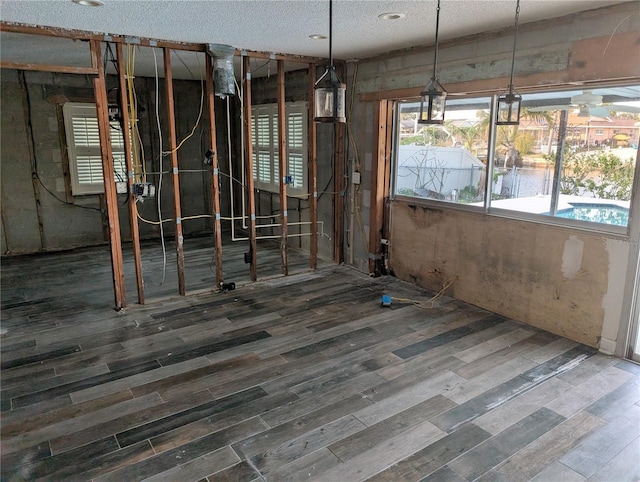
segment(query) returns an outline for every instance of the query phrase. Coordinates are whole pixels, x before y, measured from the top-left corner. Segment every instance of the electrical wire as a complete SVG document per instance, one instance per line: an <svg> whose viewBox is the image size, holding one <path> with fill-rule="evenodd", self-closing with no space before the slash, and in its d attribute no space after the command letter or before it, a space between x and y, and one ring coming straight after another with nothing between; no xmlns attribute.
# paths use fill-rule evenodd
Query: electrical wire
<svg viewBox="0 0 640 482"><path fill-rule="evenodd" d="M202 72L200 72L200 81L201 89L200 104L199 113L196 121L190 133L172 150L163 152L163 155L168 155L173 153L179 150L186 141L193 136L200 123L203 111L204 97L204 83L202 75ZM186 67L186 65L182 60L179 55L178 57ZM189 69L189 71L193 78L193 75ZM197 60L200 58L196 56ZM198 61L198 65L200 65L199 60Z"/></svg>
<svg viewBox="0 0 640 482"><path fill-rule="evenodd" d="M247 189L247 186L240 180L233 176L232 176L229 174L219 171L218 174L226 177L235 182L245 189Z"/></svg>
<svg viewBox="0 0 640 482"><path fill-rule="evenodd" d="M46 186L41 179L38 172L38 159L34 148L32 153L33 157L33 166L32 177L35 178L45 191L55 199L61 203L83 209L94 210L103 213L102 209L90 206L85 206L77 204L61 199ZM28 87L24 78L24 71L21 72L23 82L25 89L25 99L27 106L27 124L29 128L30 140L32 146L36 146L34 132L32 124L32 107Z"/></svg>
<svg viewBox="0 0 640 482"><path fill-rule="evenodd" d="M85 206L77 204L64 200L60 198L49 189L43 182L40 178L38 172L33 172L32 174L47 193L48 193L55 199L61 203L83 209L92 210L99 211L97 212L103 213L102 209L94 207L89 206Z"/></svg>
<svg viewBox="0 0 640 482"><path fill-rule="evenodd" d="M163 161L162 149L163 145L163 139L159 111L159 79L157 59L155 49L152 49L154 59L155 75L155 110L159 141L159 173L160 171L156 200L157 198L157 205L158 219L162 221L161 200ZM166 268L167 260L166 247L164 237L164 233L163 222L159 222L161 243L162 246L163 260L162 279L160 285L164 283L166 275Z"/></svg>
<svg viewBox="0 0 640 482"><path fill-rule="evenodd" d="M137 94L135 88L135 77L134 73L135 67L135 46L127 44L127 60L125 66L128 100L129 114L129 118L133 140L132 145L134 174L137 182L146 182L146 161L144 155L144 147L138 126L138 114L137 110L138 100Z"/></svg>
<svg viewBox="0 0 640 482"><path fill-rule="evenodd" d="M354 212L356 220L360 229L360 237L363 244L364 252L368 254L369 248L367 242L367 237L362 216L360 205L358 201L360 197L360 184L355 187L352 183L350 189L354 189ZM352 129L351 124L347 123L346 127L349 146L352 152L356 170L360 171L361 167L360 157L358 149ZM351 91L348 120L352 118L355 98L355 89L358 70L358 64L355 62L353 77L351 85ZM345 163L345 169L348 169L348 163ZM350 229L354 229L352 225Z"/></svg>
<svg viewBox="0 0 640 482"><path fill-rule="evenodd" d="M449 279L444 282L442 288L433 296L429 299L424 301L420 300L416 300L408 298L392 297L391 296L392 300L400 302L409 302L420 308L427 309L433 309L435 302L442 298L444 296L444 292L454 283L457 278L456 276L455 278Z"/></svg>

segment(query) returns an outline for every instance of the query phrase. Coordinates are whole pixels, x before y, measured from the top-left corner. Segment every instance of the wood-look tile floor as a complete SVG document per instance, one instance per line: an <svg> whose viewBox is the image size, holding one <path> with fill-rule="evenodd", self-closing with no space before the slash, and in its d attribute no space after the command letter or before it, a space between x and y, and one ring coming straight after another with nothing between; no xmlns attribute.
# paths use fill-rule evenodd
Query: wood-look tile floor
<svg viewBox="0 0 640 482"><path fill-rule="evenodd" d="M75 253L2 261L1 480L191 481L320 480L335 482L367 480L510 481L637 481L640 477L640 366L598 353L593 349L446 297L438 300L432 308L395 301L391 307L381 307L381 294L426 301L431 294L390 277L372 278L345 267L327 266L316 271L245 285L226 293L208 292L114 311L97 300L111 297L108 278L93 277L92 250L84 250L84 263L74 264ZM46 276L57 263L58 285ZM83 276L84 289L64 280ZM20 276L28 293L20 294Z"/></svg>

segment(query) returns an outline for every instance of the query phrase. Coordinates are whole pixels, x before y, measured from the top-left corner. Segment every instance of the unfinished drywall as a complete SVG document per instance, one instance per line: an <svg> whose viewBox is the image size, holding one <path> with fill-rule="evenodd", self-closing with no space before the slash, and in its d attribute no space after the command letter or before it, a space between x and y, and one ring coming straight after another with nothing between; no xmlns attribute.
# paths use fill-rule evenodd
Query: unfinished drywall
<svg viewBox="0 0 640 482"><path fill-rule="evenodd" d="M451 209L445 210L397 201L392 203L390 266L396 276L437 292L446 284L450 285L445 294L594 347L599 346L606 310L613 310L620 295L619 286L611 285L612 271L625 276L624 250L617 254L611 251L616 239L606 236L522 221Z"/></svg>

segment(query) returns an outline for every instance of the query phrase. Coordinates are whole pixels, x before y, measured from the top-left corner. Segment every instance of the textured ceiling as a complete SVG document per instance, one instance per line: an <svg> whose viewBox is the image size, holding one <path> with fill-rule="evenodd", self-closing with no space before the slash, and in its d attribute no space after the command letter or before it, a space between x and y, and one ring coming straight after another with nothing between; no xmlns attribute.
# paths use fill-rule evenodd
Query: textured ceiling
<svg viewBox="0 0 640 482"><path fill-rule="evenodd" d="M329 34L329 0L104 0L104 7L81 6L69 0L0 0L0 18L4 21L175 41L228 44L240 49L321 57L328 57L329 40L311 40L309 34ZM333 0L333 49L335 58L347 60L368 57L395 49L432 44L434 40L436 0ZM516 0L441 0L440 40L513 26ZM521 0L520 22L525 23L633 0ZM381 20L378 15L390 12L406 14L404 18L397 20Z"/></svg>

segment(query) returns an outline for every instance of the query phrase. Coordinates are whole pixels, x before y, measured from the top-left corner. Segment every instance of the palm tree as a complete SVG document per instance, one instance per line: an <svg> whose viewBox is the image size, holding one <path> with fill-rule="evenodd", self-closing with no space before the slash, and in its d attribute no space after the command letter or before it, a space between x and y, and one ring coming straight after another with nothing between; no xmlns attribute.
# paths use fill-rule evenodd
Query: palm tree
<svg viewBox="0 0 640 482"><path fill-rule="evenodd" d="M481 127L477 124L462 126L457 125L452 121L446 121L445 123L455 143L459 142L468 150L472 152L476 144L480 141L484 141L481 135Z"/></svg>
<svg viewBox="0 0 640 482"><path fill-rule="evenodd" d="M526 107L522 107L520 119L527 119L538 124L546 124L548 129L548 135L547 150L546 154L551 154L551 148L553 140L555 126L556 126L557 111L539 111L533 112Z"/></svg>

